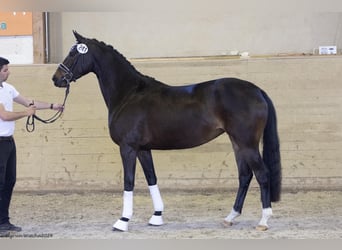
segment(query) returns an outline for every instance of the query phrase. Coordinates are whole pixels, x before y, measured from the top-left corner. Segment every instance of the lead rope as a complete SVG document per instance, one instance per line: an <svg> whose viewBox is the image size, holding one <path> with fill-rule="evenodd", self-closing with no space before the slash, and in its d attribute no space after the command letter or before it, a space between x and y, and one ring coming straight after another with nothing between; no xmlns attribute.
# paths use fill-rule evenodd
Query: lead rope
<svg viewBox="0 0 342 250"><path fill-rule="evenodd" d="M56 112L52 117L45 120L41 118L36 115L35 114L27 117L26 126L26 130L29 132L33 132L35 129L35 119L43 123L48 124L55 122L56 120L60 118L63 113L66 101L69 94L70 84L68 84L66 88L65 95L63 103L63 109Z"/></svg>

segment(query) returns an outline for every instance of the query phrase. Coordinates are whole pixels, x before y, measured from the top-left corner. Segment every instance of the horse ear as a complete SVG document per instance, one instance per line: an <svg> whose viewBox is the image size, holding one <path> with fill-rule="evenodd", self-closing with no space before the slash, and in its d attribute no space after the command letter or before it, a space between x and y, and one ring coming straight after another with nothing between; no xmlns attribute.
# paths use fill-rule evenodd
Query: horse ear
<svg viewBox="0 0 342 250"><path fill-rule="evenodd" d="M78 33L74 30L73 29L73 33L75 37L77 42L81 43L85 38Z"/></svg>

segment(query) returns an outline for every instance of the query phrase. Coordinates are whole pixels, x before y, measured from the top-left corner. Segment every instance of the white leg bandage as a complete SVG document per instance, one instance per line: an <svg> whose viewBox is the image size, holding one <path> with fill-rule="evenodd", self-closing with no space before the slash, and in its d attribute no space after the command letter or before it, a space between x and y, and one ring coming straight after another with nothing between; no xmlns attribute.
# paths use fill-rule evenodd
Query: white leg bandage
<svg viewBox="0 0 342 250"><path fill-rule="evenodd" d="M123 196L123 205L122 218L121 218L115 222L113 226L113 230L126 231L128 231L128 219L129 221L132 217L133 213L133 191L124 191Z"/></svg>
<svg viewBox="0 0 342 250"><path fill-rule="evenodd" d="M228 224L232 224L235 218L236 218L241 215L240 213L234 210L234 209L233 207L230 213L225 219L225 220Z"/></svg>
<svg viewBox="0 0 342 250"><path fill-rule="evenodd" d="M122 217L129 219L131 219L133 214L133 191L124 191L123 198L123 208Z"/></svg>
<svg viewBox="0 0 342 250"><path fill-rule="evenodd" d="M159 189L157 185L152 185L154 186L149 186L150 193L152 198L154 209L154 211L158 211L162 212L164 210L164 206L160 193Z"/></svg>
<svg viewBox="0 0 342 250"><path fill-rule="evenodd" d="M150 193L152 198L154 208L154 212L155 212L150 219L149 222L150 225L157 226L163 225L162 213L164 209L164 205L160 194L159 189L157 185L152 185L154 186L149 186Z"/></svg>
<svg viewBox="0 0 342 250"><path fill-rule="evenodd" d="M268 223L267 225L268 220L272 215L272 208L266 208L262 210L262 217L259 223L259 226L261 226L265 227L266 230L268 227Z"/></svg>

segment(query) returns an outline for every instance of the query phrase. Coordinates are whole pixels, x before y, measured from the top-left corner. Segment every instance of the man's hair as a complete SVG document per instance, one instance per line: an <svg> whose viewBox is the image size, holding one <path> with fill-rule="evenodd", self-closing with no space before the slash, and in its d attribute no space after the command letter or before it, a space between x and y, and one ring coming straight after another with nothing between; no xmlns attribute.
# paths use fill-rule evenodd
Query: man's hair
<svg viewBox="0 0 342 250"><path fill-rule="evenodd" d="M7 58L0 57L0 71L4 65L8 65L10 63L9 60L5 59Z"/></svg>

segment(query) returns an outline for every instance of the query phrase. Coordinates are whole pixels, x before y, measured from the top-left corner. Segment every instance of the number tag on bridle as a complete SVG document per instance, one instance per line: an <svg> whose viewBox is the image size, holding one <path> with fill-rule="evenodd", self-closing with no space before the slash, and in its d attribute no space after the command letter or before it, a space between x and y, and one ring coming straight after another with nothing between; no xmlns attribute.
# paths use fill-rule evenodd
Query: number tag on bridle
<svg viewBox="0 0 342 250"><path fill-rule="evenodd" d="M82 44L77 44L77 51L82 54L86 54L88 52L88 48L86 44L80 43Z"/></svg>

